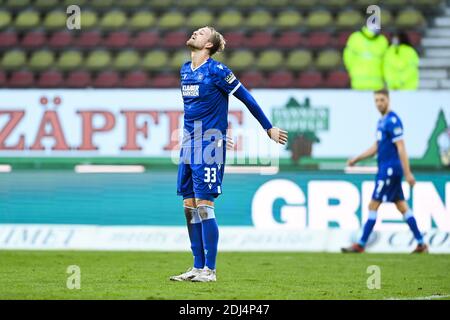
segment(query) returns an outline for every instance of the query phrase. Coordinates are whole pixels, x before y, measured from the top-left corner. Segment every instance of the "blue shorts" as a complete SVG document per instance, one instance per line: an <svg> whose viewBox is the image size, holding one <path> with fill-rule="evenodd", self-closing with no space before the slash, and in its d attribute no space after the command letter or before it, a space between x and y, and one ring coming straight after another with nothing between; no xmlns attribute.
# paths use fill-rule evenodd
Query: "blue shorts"
<svg viewBox="0 0 450 320"><path fill-rule="evenodd" d="M402 188L402 175L398 174L392 175L379 174L376 176L375 187L372 195L372 199L381 202L395 202L405 200Z"/></svg>
<svg viewBox="0 0 450 320"><path fill-rule="evenodd" d="M212 201L222 193L222 183L224 174L225 160L225 154L226 148L222 146L218 151L222 153L221 161L201 161L185 161L183 154L187 149L182 148L180 152L180 162L178 167L177 190L177 194L184 197L182 199L191 198L195 198ZM191 160L194 158L190 157Z"/></svg>

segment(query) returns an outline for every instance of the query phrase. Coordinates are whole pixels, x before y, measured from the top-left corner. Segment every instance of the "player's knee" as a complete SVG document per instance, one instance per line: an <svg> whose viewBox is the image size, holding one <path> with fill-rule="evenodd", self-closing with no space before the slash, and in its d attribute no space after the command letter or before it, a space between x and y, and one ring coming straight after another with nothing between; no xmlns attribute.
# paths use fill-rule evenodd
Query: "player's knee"
<svg viewBox="0 0 450 320"><path fill-rule="evenodd" d="M380 206L380 202L376 201L371 201L368 206L369 211L374 211L378 210L379 206Z"/></svg>
<svg viewBox="0 0 450 320"><path fill-rule="evenodd" d="M215 218L214 208L210 206L206 205L199 205L197 209L198 211L199 216L201 220L206 220Z"/></svg>
<svg viewBox="0 0 450 320"><path fill-rule="evenodd" d="M398 210L403 214L407 213L409 208L406 202L404 201L400 201L395 203Z"/></svg>
<svg viewBox="0 0 450 320"><path fill-rule="evenodd" d="M201 221L196 208L187 206L185 206L184 209L184 211L187 223L192 224L196 223L200 223Z"/></svg>

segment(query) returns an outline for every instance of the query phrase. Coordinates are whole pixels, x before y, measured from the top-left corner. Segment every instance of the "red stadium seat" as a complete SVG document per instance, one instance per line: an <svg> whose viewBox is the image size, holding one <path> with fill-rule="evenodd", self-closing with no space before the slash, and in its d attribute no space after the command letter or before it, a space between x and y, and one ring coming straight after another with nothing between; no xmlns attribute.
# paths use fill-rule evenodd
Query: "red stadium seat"
<svg viewBox="0 0 450 320"><path fill-rule="evenodd" d="M297 87L304 88L317 88L323 86L323 81L322 74L318 72L312 71L308 71L300 74L298 78L295 82L296 82Z"/></svg>
<svg viewBox="0 0 450 320"><path fill-rule="evenodd" d="M227 47L232 49L241 48L243 47L241 46L246 46L246 42L247 40L245 34L242 32L238 31L236 32L229 32L224 34L224 37L227 42Z"/></svg>
<svg viewBox="0 0 450 320"><path fill-rule="evenodd" d="M87 32L82 32L78 38L76 40L76 46L83 48L91 48L95 47L99 45L101 41L101 36L100 32L96 31L85 31Z"/></svg>
<svg viewBox="0 0 450 320"><path fill-rule="evenodd" d="M145 49L155 47L156 45L159 41L159 34L156 32L149 31L145 31L137 34L131 41L131 46L140 49Z"/></svg>
<svg viewBox="0 0 450 320"><path fill-rule="evenodd" d="M348 39L352 33L353 32L346 31L342 31L344 32L340 32L337 38L336 44L336 48L342 49L343 48L346 46Z"/></svg>
<svg viewBox="0 0 450 320"><path fill-rule="evenodd" d="M0 48L6 48L16 46L18 42L18 38L16 33L14 32L7 31L5 32L0 32Z"/></svg>
<svg viewBox="0 0 450 320"><path fill-rule="evenodd" d="M267 82L267 87L270 88L286 88L293 87L294 85L294 78L291 72L287 71L275 71L269 75Z"/></svg>
<svg viewBox="0 0 450 320"><path fill-rule="evenodd" d="M104 71L100 73L99 73L95 80L94 81L93 86L99 88L110 88L115 87L119 85L120 79L118 73L113 71Z"/></svg>
<svg viewBox="0 0 450 320"><path fill-rule="evenodd" d="M146 72L140 71L134 71L125 75L122 81L121 85L122 87L131 88L141 88L148 87L149 85L149 78Z"/></svg>
<svg viewBox="0 0 450 320"><path fill-rule="evenodd" d="M65 86L72 88L77 88L90 87L92 84L92 79L90 73L86 71L74 71L70 73L69 74L65 82Z"/></svg>
<svg viewBox="0 0 450 320"><path fill-rule="evenodd" d="M41 47L45 45L47 40L45 35L43 32L37 31L34 31L26 33L21 42L21 46L25 48L37 48Z"/></svg>
<svg viewBox="0 0 450 320"><path fill-rule="evenodd" d="M109 33L107 37L103 40L103 45L110 48L121 48L125 47L129 44L130 40L130 36L128 32L124 31L120 31L116 32L113 32Z"/></svg>
<svg viewBox="0 0 450 320"><path fill-rule="evenodd" d="M61 73L57 71L46 71L42 73L41 73L39 77L37 82L37 86L43 88L54 88L59 87L62 85L63 81L63 77Z"/></svg>
<svg viewBox="0 0 450 320"><path fill-rule="evenodd" d="M18 72L13 72L9 79L8 84L9 87L22 88L30 87L34 86L34 75L32 72L28 71L16 71Z"/></svg>
<svg viewBox="0 0 450 320"><path fill-rule="evenodd" d="M257 31L259 32L255 32L248 38L247 43L247 47L254 49L266 48L271 46L273 42L273 37L271 33L269 32L261 31Z"/></svg>
<svg viewBox="0 0 450 320"><path fill-rule="evenodd" d="M263 87L265 83L265 79L263 74L261 72L257 71L249 71L241 74L239 78L241 83L243 83L246 87L250 88L259 87Z"/></svg>
<svg viewBox="0 0 450 320"><path fill-rule="evenodd" d="M348 88L350 82L349 77L347 73L343 71L332 71L327 77L324 82L324 87L329 88Z"/></svg>
<svg viewBox="0 0 450 320"><path fill-rule="evenodd" d="M179 77L176 76L172 74L158 74L152 79L151 83L151 87L160 88L172 88L177 87L181 84L180 83Z"/></svg>
<svg viewBox="0 0 450 320"><path fill-rule="evenodd" d="M275 47L282 48L298 48L304 46L304 40L300 32L294 31L286 31L288 32L284 32L276 39L275 43Z"/></svg>
<svg viewBox="0 0 450 320"><path fill-rule="evenodd" d="M308 47L313 48L326 48L333 44L332 43L332 38L329 32L313 32L309 35L308 39L306 43Z"/></svg>
<svg viewBox="0 0 450 320"><path fill-rule="evenodd" d="M0 69L0 87L2 87L6 86L7 81L6 74L2 71Z"/></svg>
<svg viewBox="0 0 450 320"><path fill-rule="evenodd" d="M161 37L161 46L169 48L181 48L185 46L185 42L187 41L188 37L186 32L182 31L175 31L173 32L169 32L165 34L165 35Z"/></svg>
<svg viewBox="0 0 450 320"><path fill-rule="evenodd" d="M58 31L60 32L56 32L51 35L48 41L49 46L58 49L65 48L71 45L73 40L72 34L70 32L64 31Z"/></svg>

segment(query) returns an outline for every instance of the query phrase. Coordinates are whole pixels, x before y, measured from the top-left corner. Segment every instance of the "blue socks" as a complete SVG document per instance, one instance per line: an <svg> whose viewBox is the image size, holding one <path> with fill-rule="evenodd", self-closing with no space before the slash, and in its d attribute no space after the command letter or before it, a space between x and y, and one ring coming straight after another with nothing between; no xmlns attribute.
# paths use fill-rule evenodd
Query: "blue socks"
<svg viewBox="0 0 450 320"><path fill-rule="evenodd" d="M411 209L407 209L409 210L404 214L404 218L409 227L413 233L415 238L419 245L423 245L424 243L423 237L418 228L416 220L414 217L412 212Z"/></svg>
<svg viewBox="0 0 450 320"><path fill-rule="evenodd" d="M215 270L216 266L217 249L218 247L219 232L217 223L214 212L214 208L209 206L204 205L200 205L197 209L201 220L203 235L203 245L205 257L205 266L212 270Z"/></svg>
<svg viewBox="0 0 450 320"><path fill-rule="evenodd" d="M376 223L377 215L377 211L369 211L369 216L367 221L364 226L363 230L363 234L361 238L358 243L359 245L363 247L365 246L372 231Z"/></svg>
<svg viewBox="0 0 450 320"><path fill-rule="evenodd" d="M377 211L369 211L369 217L363 228L363 234L361 238L358 243L359 245L363 247L365 246L372 231L376 222L377 215ZM409 210L404 214L404 218L409 227L413 233L415 238L419 245L423 245L424 243L423 237L418 228L416 220L413 215L411 209L407 209Z"/></svg>
<svg viewBox="0 0 450 320"><path fill-rule="evenodd" d="M204 268L205 263L205 259L203 246L202 233L202 224L196 208L185 207L185 213L186 217L189 236L191 244L191 248L194 258L194 267L198 269Z"/></svg>

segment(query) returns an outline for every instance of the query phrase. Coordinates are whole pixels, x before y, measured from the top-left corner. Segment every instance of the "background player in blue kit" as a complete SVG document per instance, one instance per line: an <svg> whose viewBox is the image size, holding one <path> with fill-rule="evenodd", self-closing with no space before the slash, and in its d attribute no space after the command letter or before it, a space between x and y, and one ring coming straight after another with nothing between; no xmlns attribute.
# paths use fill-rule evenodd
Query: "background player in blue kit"
<svg viewBox="0 0 450 320"><path fill-rule="evenodd" d="M346 253L351 252L363 252L364 248L376 222L377 215L377 211L382 202L394 202L397 208L403 215L405 220L413 233L418 244L413 253L417 253L428 252L428 247L424 242L422 235L419 230L415 219L411 210L405 200L401 184L403 175L412 188L415 183L415 179L410 169L409 162L403 138L403 126L401 121L397 114L390 110L389 103L389 92L386 90L380 90L375 92L375 103L382 117L378 122L377 129L377 141L366 151L360 155L348 161L348 166L353 166L359 161L373 156L377 153L378 170L375 187L369 207L369 218L364 226L362 236L358 242L347 248L342 248L342 252Z"/></svg>
<svg viewBox="0 0 450 320"><path fill-rule="evenodd" d="M278 143L283 144L287 143L287 132L273 126L264 114L258 104L248 91L227 67L211 58L216 52L224 50L225 42L223 36L212 27L204 27L195 31L185 44L191 49L191 60L183 65L180 72L181 80L181 91L184 103L184 131L178 173L177 194L183 196L184 209L192 251L194 258L194 266L184 273L170 278L175 281L186 281L203 282L216 281L216 258L219 233L214 211L214 201L222 192L222 180L224 171L226 143L226 132L228 125L228 103L229 95L233 95L243 102L265 130L271 139Z"/></svg>

